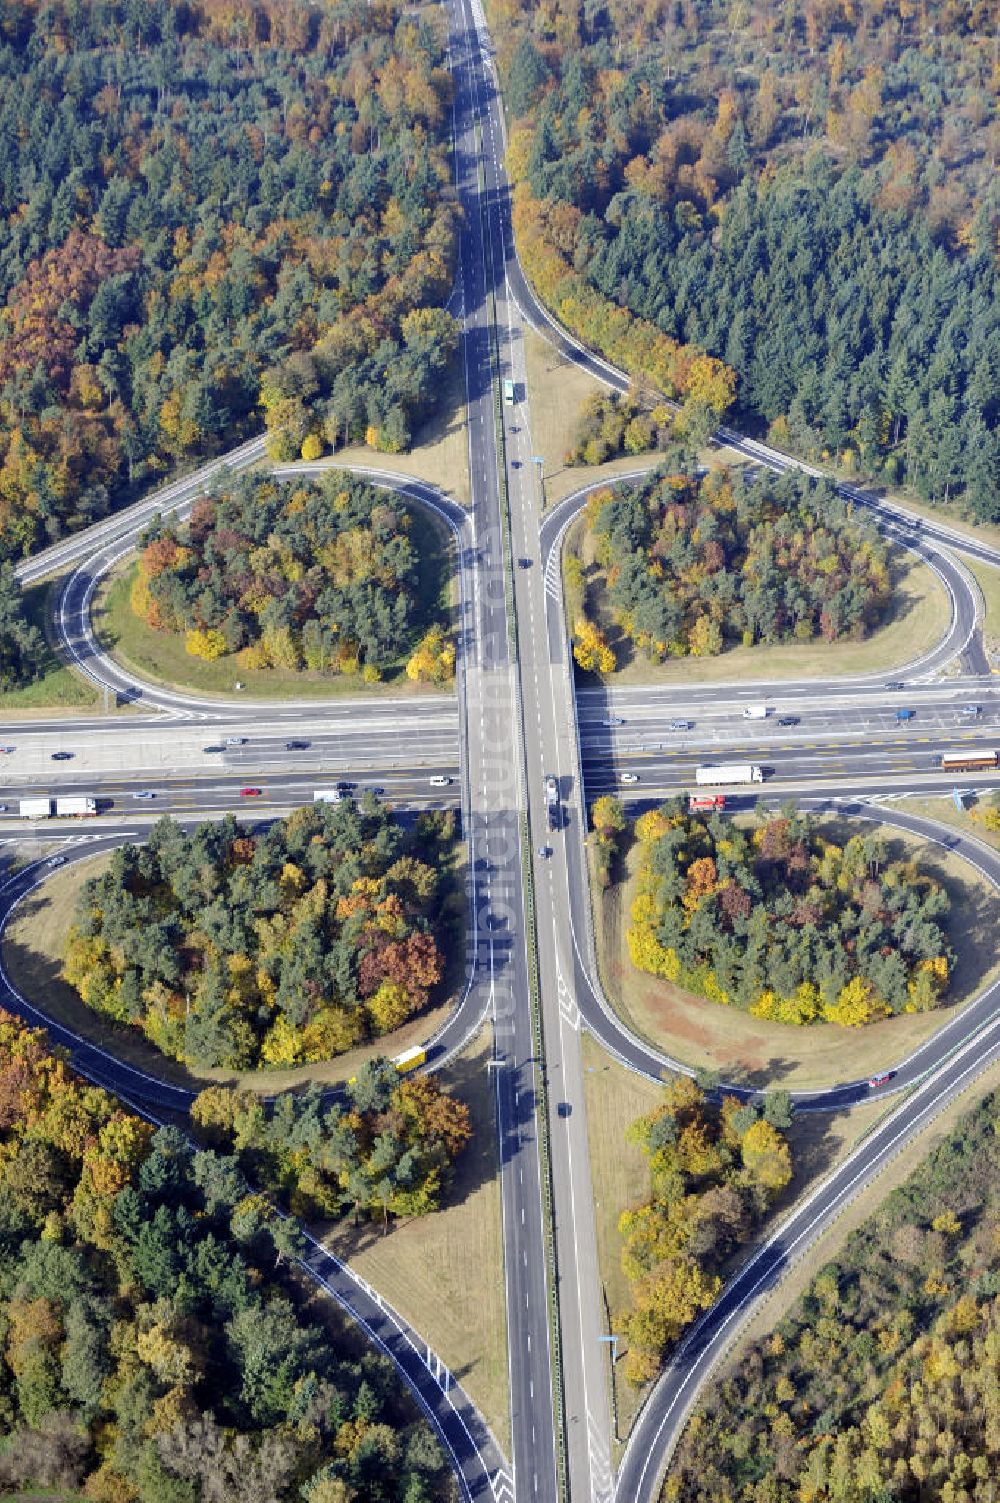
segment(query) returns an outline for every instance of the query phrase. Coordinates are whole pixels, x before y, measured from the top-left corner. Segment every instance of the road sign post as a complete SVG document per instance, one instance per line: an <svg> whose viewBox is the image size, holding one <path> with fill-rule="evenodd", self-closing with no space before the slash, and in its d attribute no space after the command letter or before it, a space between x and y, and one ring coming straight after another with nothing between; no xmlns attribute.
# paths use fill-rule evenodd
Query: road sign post
<svg viewBox="0 0 1000 1503"><path fill-rule="evenodd" d="M541 505L544 511L545 502L544 481L544 457L539 455L531 455L531 461L537 468Z"/></svg>
<svg viewBox="0 0 1000 1503"><path fill-rule="evenodd" d="M618 1345L619 1337L615 1332L607 1335L600 1335L599 1341L610 1345L610 1350L611 1361L610 1365L612 1416L613 1433L615 1441L619 1441L617 1394L615 1369L618 1358ZM605 1304L607 1307L607 1297L605 1291Z"/></svg>

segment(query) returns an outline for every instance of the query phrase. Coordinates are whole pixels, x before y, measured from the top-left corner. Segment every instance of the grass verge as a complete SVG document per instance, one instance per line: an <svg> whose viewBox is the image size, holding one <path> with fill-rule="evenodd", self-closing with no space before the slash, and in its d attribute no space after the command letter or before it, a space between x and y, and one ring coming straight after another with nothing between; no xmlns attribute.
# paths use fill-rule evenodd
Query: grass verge
<svg viewBox="0 0 1000 1503"><path fill-rule="evenodd" d="M473 1130L472 1142L457 1163L455 1180L439 1213L396 1223L385 1236L375 1223L355 1228L347 1220L325 1230L324 1243L381 1293L432 1346L482 1411L506 1455L510 1453L510 1432L501 1209L494 1099L486 1068L491 1050L489 1029L484 1029L475 1042L441 1072L442 1082L470 1105Z"/></svg>
<svg viewBox="0 0 1000 1503"><path fill-rule="evenodd" d="M637 850L628 853L626 879L599 893L592 879L599 967L607 997L624 1021L650 1044L692 1067L719 1068L725 1078L758 1088L822 1089L850 1080L864 1078L905 1057L948 1022L1000 972L996 938L1000 928L1000 899L964 860L926 841L893 832L888 841L891 857L911 857L948 887L955 917L950 938L958 960L952 980L952 1002L930 1013L898 1016L855 1030L828 1024L799 1027L760 1020L736 1008L713 1003L633 967L627 950L626 933L636 882ZM849 828L824 820L823 833L836 840L878 826L851 820Z"/></svg>
<svg viewBox="0 0 1000 1503"><path fill-rule="evenodd" d="M525 328L525 345L528 406L532 452L542 457L544 486L543 507L550 507L575 491L644 467L654 468L660 456L658 452L620 457L597 466L567 464L564 457L575 445L582 405L592 395L607 390L601 383L560 354L545 338L533 330ZM734 451L712 446L704 451L703 462L711 466L742 460Z"/></svg>
<svg viewBox="0 0 1000 1503"><path fill-rule="evenodd" d="M969 559L963 560L977 581L983 594L985 611L982 627L984 648L993 672L1000 673L1000 569Z"/></svg>
<svg viewBox="0 0 1000 1503"><path fill-rule="evenodd" d="M582 517L574 522L567 535L566 548L581 557L584 568L586 613L600 624L620 666L612 675L584 675L585 682L600 681L617 686L648 684L679 686L687 684L770 682L786 679L823 678L881 672L906 664L937 644L948 629L951 611L945 591L929 567L901 551L889 554L893 581L892 599L886 620L863 641L795 643L730 648L716 657L688 657L655 664L634 653L633 647L613 619L604 584L604 575L595 561Z"/></svg>
<svg viewBox="0 0 1000 1503"><path fill-rule="evenodd" d="M104 855L47 874L43 885L23 901L4 931L2 953L4 970L17 990L46 1014L129 1065L195 1091L212 1084L225 1084L269 1094L315 1082L329 1086L348 1080L366 1060L377 1055L396 1055L428 1038L446 1021L465 982L465 901L462 884L465 847L455 846L452 890L446 900L446 919L454 942L443 944L449 959L442 992L446 999L394 1032L327 1061L280 1070L237 1071L187 1066L164 1055L135 1027L119 1025L86 1007L77 992L60 977L66 940L82 885L105 868L111 857Z"/></svg>
<svg viewBox="0 0 1000 1503"><path fill-rule="evenodd" d="M602 1287L604 1329L606 1333L629 1303L629 1284L621 1268L618 1223L623 1210L649 1197L649 1163L639 1148L624 1141L628 1125L659 1103L662 1087L631 1071L613 1059L586 1033L582 1039L585 1096L599 1270ZM616 1373L611 1399L616 1441L625 1441L641 1405L643 1395Z"/></svg>
<svg viewBox="0 0 1000 1503"><path fill-rule="evenodd" d="M984 630L994 637L1000 637L1000 570L977 560L964 559L963 561L977 580L983 593L985 604Z"/></svg>
<svg viewBox="0 0 1000 1503"><path fill-rule="evenodd" d="M102 708L103 700L97 689L60 659L54 648L55 637L50 623L53 603L67 575L61 574L25 588L22 598L27 619L44 633L46 644L41 666L41 676L33 683L23 688L0 694L0 716L30 718L62 712L75 715L82 711L94 712Z"/></svg>
<svg viewBox="0 0 1000 1503"><path fill-rule="evenodd" d="M100 643L124 667L140 677L168 687L214 695L232 695L237 680L244 685L240 699L313 699L387 695L442 693L441 685L413 683L404 673L407 654L388 667L382 681L368 685L359 674L325 675L317 671L259 670L242 668L233 654L206 663L186 652L183 634L157 631L138 618L131 609L130 592L135 570L135 562L127 562L101 584L93 608L93 627ZM453 622L458 601L451 534L441 521L423 511L414 516L422 535L418 589L418 632L435 619Z"/></svg>
<svg viewBox="0 0 1000 1503"><path fill-rule="evenodd" d="M651 1110L660 1100L661 1088L612 1060L592 1038L583 1038L584 1078L600 1274L605 1301L614 1318L630 1304L630 1286L621 1268L618 1222L623 1211L649 1197L649 1166L641 1150L625 1142L626 1129L638 1117ZM885 1105L879 1101L847 1112L798 1116L789 1131L794 1167L793 1179L757 1237L737 1251L732 1267L745 1261L752 1246L768 1236L776 1221L822 1177L826 1175L850 1152L865 1131L885 1112ZM617 1443L624 1444L647 1394L616 1376L614 1398L617 1417Z"/></svg>
<svg viewBox="0 0 1000 1503"><path fill-rule="evenodd" d="M424 480L437 486L465 506L472 505L468 463L468 429L464 371L460 347L449 363L440 409L416 434L409 452L386 455L362 445L354 445L338 451L330 459L338 465L382 468Z"/></svg>

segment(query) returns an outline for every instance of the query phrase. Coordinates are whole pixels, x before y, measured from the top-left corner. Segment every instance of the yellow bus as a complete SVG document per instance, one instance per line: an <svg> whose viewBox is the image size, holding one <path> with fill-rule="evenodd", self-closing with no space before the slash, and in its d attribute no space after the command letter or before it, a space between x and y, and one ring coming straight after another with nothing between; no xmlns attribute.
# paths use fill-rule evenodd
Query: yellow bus
<svg viewBox="0 0 1000 1503"><path fill-rule="evenodd" d="M400 1074L405 1074L411 1072L426 1063L426 1050L419 1046L408 1049L394 1059L393 1063Z"/></svg>
<svg viewBox="0 0 1000 1503"><path fill-rule="evenodd" d="M988 770L997 768L1000 763L1000 753L996 750L983 750L970 748L966 751L957 751L941 754L941 770L951 772Z"/></svg>

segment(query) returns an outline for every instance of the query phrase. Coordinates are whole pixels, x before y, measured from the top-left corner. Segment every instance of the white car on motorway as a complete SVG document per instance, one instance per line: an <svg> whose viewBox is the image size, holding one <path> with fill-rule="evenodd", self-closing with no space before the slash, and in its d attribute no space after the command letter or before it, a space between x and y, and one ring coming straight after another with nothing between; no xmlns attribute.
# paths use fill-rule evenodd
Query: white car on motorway
<svg viewBox="0 0 1000 1503"><path fill-rule="evenodd" d="M450 785L452 780L449 776L443 775L434 775L429 780L430 786L437 787L445 787Z"/></svg>
<svg viewBox="0 0 1000 1503"><path fill-rule="evenodd" d="M640 781L639 774L632 772L623 772L621 775L621 781L623 784L630 785L636 784Z"/></svg>

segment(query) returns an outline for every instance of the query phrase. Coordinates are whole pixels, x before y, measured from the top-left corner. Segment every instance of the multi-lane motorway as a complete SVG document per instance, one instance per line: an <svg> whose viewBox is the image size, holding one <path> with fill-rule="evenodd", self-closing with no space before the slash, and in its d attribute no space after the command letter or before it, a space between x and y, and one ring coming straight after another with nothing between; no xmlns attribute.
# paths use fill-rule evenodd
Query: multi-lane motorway
<svg viewBox="0 0 1000 1503"><path fill-rule="evenodd" d="M1000 746L1000 695L985 671L975 583L954 551L1000 566L996 549L848 490L895 540L919 554L937 574L951 606L943 638L909 665L849 681L576 690L561 595L560 544L584 492L542 516L531 438L524 345L526 322L541 328L571 360L623 390L627 378L577 346L538 303L519 267L511 229L502 119L486 27L476 0L449 0L450 56L455 83L455 168L464 226L455 298L462 312L472 506L465 511L433 486L372 470L371 479L400 488L450 526L460 581L456 695L263 705L232 696L215 700L143 682L100 650L89 617L95 591L156 511L185 511L220 469L263 461L259 438L137 506L21 565L24 582L66 571L56 622L69 661L133 709L129 716L1 726L0 840L18 840L15 800L40 789L96 793L104 812L86 832L57 822L44 830L82 856L141 835L164 812L187 821L233 811L268 819L340 781L407 807L460 803L469 850L469 972L458 1008L430 1049L434 1063L456 1051L485 1017L492 1021L508 1332L511 1457L507 1464L471 1402L415 1334L369 1289L315 1247L306 1263L397 1363L448 1447L465 1496L542 1503L652 1500L685 1411L742 1314L849 1196L996 1050L996 989L986 993L912 1058L898 1061L891 1090L908 1089L897 1111L736 1277L677 1354L642 1412L615 1479L612 1456L605 1334L593 1217L580 1040L585 1027L626 1064L655 1078L674 1064L624 1028L604 999L596 970L584 845L587 797L611 789L645 800L690 788L696 764L748 760L767 768L766 796L792 793L851 811L855 799L984 784L983 775L941 776L940 754L961 745ZM67 1030L52 1030L86 1072L151 1112L186 1107L188 1087L142 1075ZM48 873L43 857L0 887L0 924ZM867 1097L866 1082L850 1081L799 1102L820 1111ZM967 838L942 837L1000 887L999 858ZM719 440L774 469L796 462L726 431ZM546 774L559 780L560 828L550 831L542 791ZM941 833L901 812L883 816L924 835ZM742 707L766 702L768 719L746 722ZM514 380L518 402L499 403L502 379ZM45 1020L8 989L7 1003Z"/></svg>

